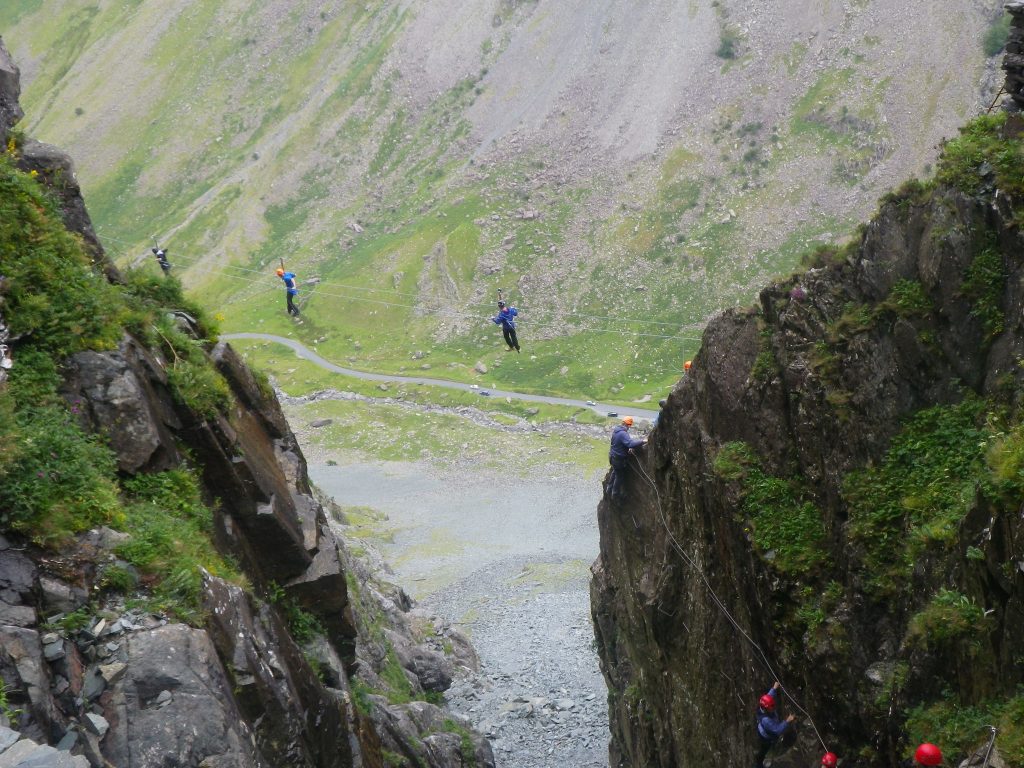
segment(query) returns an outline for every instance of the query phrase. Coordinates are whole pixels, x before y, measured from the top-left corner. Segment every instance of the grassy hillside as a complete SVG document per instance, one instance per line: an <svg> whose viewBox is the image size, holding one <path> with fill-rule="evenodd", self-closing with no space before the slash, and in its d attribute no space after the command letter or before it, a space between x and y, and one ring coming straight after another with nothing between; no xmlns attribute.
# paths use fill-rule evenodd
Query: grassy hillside
<svg viewBox="0 0 1024 768"><path fill-rule="evenodd" d="M357 3L147 0L103 6L84 0L8 0L0 10L0 30L23 68L25 124L32 134L70 149L101 237L123 264L146 258L154 235L166 247L187 288L230 329L287 333L355 366L390 372L429 363L436 374L469 381L479 360L491 369L487 379L507 388L626 400L665 391L694 350L702 323L719 308L749 301L767 277L791 271L809 245L841 238L886 186L928 163L935 143L978 106L977 85L999 10L961 0L917 18L888 0L796 15L782 0L753 11L729 2L676 2L670 11L499 0L468 9L446 1L415 9L387 0ZM521 308L524 354L510 359L488 317L499 287ZM283 257L301 278L321 277L298 325L287 317L273 269ZM930 40L925 61L915 40Z"/></svg>

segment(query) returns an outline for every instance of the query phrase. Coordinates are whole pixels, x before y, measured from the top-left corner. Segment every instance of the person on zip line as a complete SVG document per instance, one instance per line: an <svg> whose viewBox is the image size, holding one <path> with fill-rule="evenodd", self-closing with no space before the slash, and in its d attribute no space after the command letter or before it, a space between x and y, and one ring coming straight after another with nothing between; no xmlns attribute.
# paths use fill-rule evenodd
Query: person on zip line
<svg viewBox="0 0 1024 768"><path fill-rule="evenodd" d="M151 250L164 274L168 274L173 266L167 261L166 250L158 247L153 247Z"/></svg>
<svg viewBox="0 0 1024 768"><path fill-rule="evenodd" d="M295 274L291 272L287 272L282 268L278 268L276 271L277 276L282 279L286 288L286 303L288 315L297 316L301 313L294 303L294 298L298 293L297 283Z"/></svg>
<svg viewBox="0 0 1024 768"><path fill-rule="evenodd" d="M502 327L503 336L509 350L514 349L519 353L521 350L517 339L515 321L514 319L518 314L517 308L511 306L507 306L504 300L498 300L498 314L491 320L496 324Z"/></svg>

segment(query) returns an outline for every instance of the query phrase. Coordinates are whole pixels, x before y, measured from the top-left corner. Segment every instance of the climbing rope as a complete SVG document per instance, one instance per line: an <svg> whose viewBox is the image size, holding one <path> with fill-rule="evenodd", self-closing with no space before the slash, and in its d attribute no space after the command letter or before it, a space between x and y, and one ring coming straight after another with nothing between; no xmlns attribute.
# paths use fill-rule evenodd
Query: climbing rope
<svg viewBox="0 0 1024 768"><path fill-rule="evenodd" d="M773 679L781 682L781 677L777 674L762 648L741 626L718 596L703 571L685 551L672 532L663 510L657 485L644 469L634 454L633 459L640 472L655 492L658 514L669 540L677 552L697 573L707 589L713 601L734 628L751 646ZM782 684L782 689L793 707L806 717L820 743L826 752L830 751L810 715Z"/></svg>

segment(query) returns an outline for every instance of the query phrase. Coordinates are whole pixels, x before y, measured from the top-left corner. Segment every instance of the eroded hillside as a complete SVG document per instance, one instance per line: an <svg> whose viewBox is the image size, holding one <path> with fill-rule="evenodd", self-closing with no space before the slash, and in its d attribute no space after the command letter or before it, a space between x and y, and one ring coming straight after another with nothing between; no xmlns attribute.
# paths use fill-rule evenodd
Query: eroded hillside
<svg viewBox="0 0 1024 768"><path fill-rule="evenodd" d="M0 24L27 72L28 129L74 151L100 232L124 263L144 256L153 235L169 247L191 290L226 317L227 328L292 332L337 359L397 371L420 349L450 378L473 379L476 359L488 364L491 380L511 387L632 398L670 384L707 318L721 307L748 302L767 275L789 272L808 243L841 239L887 187L932 162L935 144L988 100L985 39L999 19L999 3L960 0L919 10L885 0L843 3L619 2L356 3L188 3L176 0L112 6L15 0L0 8ZM493 341L483 321L497 287L509 290L521 307L531 355L511 362L493 358ZM303 276L321 275L304 325L295 328L265 292L274 285L268 271L282 256ZM624 375L614 363L629 344L636 372Z"/></svg>

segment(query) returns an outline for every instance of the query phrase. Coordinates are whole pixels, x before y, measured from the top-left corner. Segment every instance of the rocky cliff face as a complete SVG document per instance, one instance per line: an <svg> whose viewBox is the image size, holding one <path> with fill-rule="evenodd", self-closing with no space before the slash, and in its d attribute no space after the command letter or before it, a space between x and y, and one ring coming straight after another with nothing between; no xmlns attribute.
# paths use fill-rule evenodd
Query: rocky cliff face
<svg viewBox="0 0 1024 768"><path fill-rule="evenodd" d="M1022 764L1024 603L1021 437L1024 271L1021 122L999 117L978 120L947 146L934 182L909 184L884 200L880 212L848 248L822 250L810 270L763 290L759 308L724 313L709 324L692 370L671 395L648 447L632 469L627 503L600 505L601 553L593 567L592 608L603 666L610 690L612 766L750 765L754 754L756 701L778 676L792 697L782 710L799 716L799 745L774 765L815 766L826 744L853 765L896 766L914 738L940 742L952 762L971 752L986 738L985 723L1001 724L1003 756L1012 764Z"/></svg>
<svg viewBox="0 0 1024 768"><path fill-rule="evenodd" d="M0 342L11 346L2 371L19 387L56 366L54 387L60 428L92 445L104 438L94 462L110 461L111 474L96 487L119 489L122 496L166 482L182 481L139 529L118 530L133 511L112 498L107 524L73 536L71 507L91 500L51 498L51 512L69 515L59 521L38 516L30 500L20 512L13 502L0 502L0 727L0 764L20 765L167 766L312 766L493 765L488 743L436 706L458 664L473 663L466 639L419 614L413 622L409 598L394 602L370 574L354 569L325 509L312 492L301 452L273 394L226 344L209 342L202 322L173 305L175 291L156 286L164 307L154 315L121 291L122 277L106 259L93 231L68 158L58 151L8 134L19 117L17 71L0 41L0 135L7 150L4 196L20 188L42 221L48 212L31 179L47 189L66 228L77 235L88 280L114 284L108 302L124 302L123 317L142 310L114 348L94 341L66 357L42 359L55 344L46 331L88 335L74 308L40 326L25 322L19 313L32 312L35 288L17 268L8 286L0 282ZM173 571L185 554L175 537L209 537L231 577L193 569ZM197 581L196 604L187 625L155 607L154 596L182 588L174 580ZM36 435L14 432L0 437L0 476L13 483L12 468ZM153 534L173 551L165 571L145 566L140 546L154 547ZM52 468L34 479L59 490L72 470L54 449ZM189 510L180 525L207 508L213 511L209 526L176 529L166 518L175 507ZM6 394L3 406L19 425L32 424L32 405ZM0 240L13 265L18 232L5 230ZM42 535L50 525L63 526L60 539ZM403 681L397 702L390 672ZM192 502L187 478L198 478ZM60 747L56 751L34 746L29 740ZM451 660L440 649L462 649Z"/></svg>

